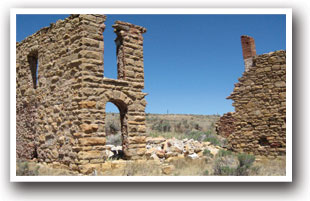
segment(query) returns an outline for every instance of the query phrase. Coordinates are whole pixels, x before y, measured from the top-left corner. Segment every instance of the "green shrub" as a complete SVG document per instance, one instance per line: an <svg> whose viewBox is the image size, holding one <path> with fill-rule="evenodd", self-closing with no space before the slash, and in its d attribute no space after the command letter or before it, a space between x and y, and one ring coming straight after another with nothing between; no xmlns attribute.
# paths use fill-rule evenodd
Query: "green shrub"
<svg viewBox="0 0 310 201"><path fill-rule="evenodd" d="M240 167L244 167L248 168L252 165L255 160L255 156L254 155L250 155L245 153L240 153L242 154L238 154L238 158L240 165Z"/></svg>
<svg viewBox="0 0 310 201"><path fill-rule="evenodd" d="M197 141L202 141L202 140L204 137L205 133L204 133L200 131L192 131L187 134L188 136L188 138L193 139Z"/></svg>
<svg viewBox="0 0 310 201"><path fill-rule="evenodd" d="M213 157L213 155L210 150L206 149L203 151L203 155L206 156Z"/></svg>
<svg viewBox="0 0 310 201"><path fill-rule="evenodd" d="M190 132L185 135L187 135L189 139L193 139L199 141L210 142L215 145L219 145L220 143L217 137L218 136L211 135L213 134L209 131L205 132L199 131L190 131Z"/></svg>
<svg viewBox="0 0 310 201"><path fill-rule="evenodd" d="M221 166L217 165L214 171L214 174L220 176L232 176L236 175L236 169L234 168L228 167L230 166Z"/></svg>
<svg viewBox="0 0 310 201"><path fill-rule="evenodd" d="M233 155L233 152L228 150L224 150L223 149L219 150L219 151L217 155L217 157L224 157Z"/></svg>
<svg viewBox="0 0 310 201"><path fill-rule="evenodd" d="M183 120L182 123L184 127L188 129L190 126L191 125L189 125L187 120Z"/></svg>
<svg viewBox="0 0 310 201"><path fill-rule="evenodd" d="M170 132L171 128L171 127L168 121L165 121L161 120L161 121L156 123L152 125L152 130L158 131L161 132Z"/></svg>
<svg viewBox="0 0 310 201"><path fill-rule="evenodd" d="M243 153L236 155L233 152L224 150L220 150L217 155L218 159L215 163L214 170L214 174L217 175L221 175L228 176L232 175L239 176L247 176L252 172L258 171L257 167L256 169L250 167L252 166L255 160L255 156L244 153ZM232 167L227 165L227 163L223 163L223 161L227 161L228 157L231 157L236 158L237 156L238 162L238 166Z"/></svg>
<svg viewBox="0 0 310 201"><path fill-rule="evenodd" d="M216 146L221 144L220 143L220 142L216 136L210 136L204 139L205 142L210 142L214 145Z"/></svg>
<svg viewBox="0 0 310 201"><path fill-rule="evenodd" d="M242 154L238 154L239 165L236 171L237 171L237 175L240 176L245 176L249 175L250 170L251 170L250 168L255 160L255 156L254 155L250 155L245 153L240 153Z"/></svg>

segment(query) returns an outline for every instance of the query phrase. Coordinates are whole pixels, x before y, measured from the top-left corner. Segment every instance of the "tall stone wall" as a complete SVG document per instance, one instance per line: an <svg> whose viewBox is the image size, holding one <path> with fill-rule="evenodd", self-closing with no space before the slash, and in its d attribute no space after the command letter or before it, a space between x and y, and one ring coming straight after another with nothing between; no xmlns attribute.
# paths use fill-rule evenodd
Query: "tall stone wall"
<svg viewBox="0 0 310 201"><path fill-rule="evenodd" d="M259 55L253 57L253 64L243 75L235 86L234 90L228 98L234 100L233 105L235 108L235 112L234 116L235 120L235 130L228 138L229 144L233 150L252 153L256 155L262 155L271 156L284 155L286 152L286 52L282 50L274 52L267 54Z"/></svg>
<svg viewBox="0 0 310 201"><path fill-rule="evenodd" d="M105 138L105 106L108 101L113 103L120 109L124 154L127 159L136 159L142 157L145 152L145 110L146 102L144 97L148 94L141 92L144 87L143 44L142 34L147 30L142 27L123 22L117 21L114 26L117 37L118 80L104 78L103 57L104 45L103 38L104 24L106 17L102 15L72 15L64 20L60 20L48 27L44 28L16 45L17 51L16 71L17 75L16 81L17 85L16 91L17 105L17 158L28 158L37 157L39 161L52 162L58 162L69 165L73 169L84 171L86 165L104 163L106 153ZM38 77L36 79L36 66L38 66Z"/></svg>

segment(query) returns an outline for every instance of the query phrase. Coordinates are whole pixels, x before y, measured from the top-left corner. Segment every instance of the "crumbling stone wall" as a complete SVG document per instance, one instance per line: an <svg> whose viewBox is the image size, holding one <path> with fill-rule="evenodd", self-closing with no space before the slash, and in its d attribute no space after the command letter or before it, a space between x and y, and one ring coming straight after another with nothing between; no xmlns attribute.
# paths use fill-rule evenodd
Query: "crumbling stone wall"
<svg viewBox="0 0 310 201"><path fill-rule="evenodd" d="M44 28L16 45L16 73L17 129L16 133L17 139L17 158L30 158L37 156L39 161L69 164L71 169L83 171L90 165L95 166L104 162L106 156L105 121L105 106L108 101L114 103L120 111L124 154L127 159L139 159L145 154L145 107L147 103L144 97L148 94L141 92L144 87L143 42L142 33L147 32L145 28L128 23L117 21L113 26L117 37L116 42L117 48L118 80L103 78L103 53L104 49L103 32L105 28L104 22L107 18L103 15L72 15L64 20L60 20L48 27ZM35 69L38 63L38 70Z"/></svg>
<svg viewBox="0 0 310 201"><path fill-rule="evenodd" d="M239 79L239 83L235 84L234 90L228 98L234 101L235 112L234 116L235 120L235 131L227 138L232 149L236 151L249 152L258 155L274 156L286 154L286 52L282 50L278 51L256 56L253 57L253 64L248 70L244 72L242 77Z"/></svg>
<svg viewBox="0 0 310 201"><path fill-rule="evenodd" d="M217 134L222 136L223 137L227 138L230 134L234 132L234 124L235 120L233 115L235 114L233 112L229 112L224 114L223 114L217 122L215 128L216 126L216 130Z"/></svg>

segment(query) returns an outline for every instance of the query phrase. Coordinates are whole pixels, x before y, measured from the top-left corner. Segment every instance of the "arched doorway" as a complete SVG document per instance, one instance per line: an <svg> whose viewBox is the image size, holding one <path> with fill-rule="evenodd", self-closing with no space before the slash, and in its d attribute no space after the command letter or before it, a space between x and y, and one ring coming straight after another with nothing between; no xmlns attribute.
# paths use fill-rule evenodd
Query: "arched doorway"
<svg viewBox="0 0 310 201"><path fill-rule="evenodd" d="M127 106L123 101L119 100L112 99L106 102L105 111L105 128L106 138L107 140L106 145L112 146L111 150L114 154L113 158L123 158L123 152L125 145L126 139L128 134L127 125Z"/></svg>

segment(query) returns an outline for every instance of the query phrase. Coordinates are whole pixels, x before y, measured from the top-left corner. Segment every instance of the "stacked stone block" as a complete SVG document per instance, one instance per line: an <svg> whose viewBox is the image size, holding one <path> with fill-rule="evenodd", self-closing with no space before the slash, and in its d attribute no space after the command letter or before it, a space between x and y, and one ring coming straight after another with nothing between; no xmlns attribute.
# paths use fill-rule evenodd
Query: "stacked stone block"
<svg viewBox="0 0 310 201"><path fill-rule="evenodd" d="M216 130L217 134L223 137L227 138L228 136L234 132L234 124L235 120L233 115L235 114L233 112L229 112L227 113L226 113L222 116L220 118L216 124Z"/></svg>
<svg viewBox="0 0 310 201"><path fill-rule="evenodd" d="M147 103L144 98L147 94L142 92L144 85L143 54L143 39L142 35L146 30L145 28L127 23L117 21L114 27L117 34L118 80L104 78L103 58L104 44L103 39L104 23L107 18L103 15L72 15L64 20L60 20L48 27L44 28L16 45L16 59L17 85L16 91L17 99L17 158L30 158L37 157L39 161L62 163L68 165L72 169L83 171L86 165L103 163L106 157L105 121L105 106L108 101L114 103L120 111L123 140L123 150L127 159L137 159L143 157L145 152L145 107ZM36 61L38 65L38 78L34 77L36 70Z"/></svg>
<svg viewBox="0 0 310 201"><path fill-rule="evenodd" d="M231 148L236 151L248 152L257 155L274 156L286 154L286 52L282 50L253 57L253 65L249 70L244 72L242 77L239 79L239 83L235 84L234 90L228 98L234 101L235 112L234 116L235 120L235 130L228 138Z"/></svg>

